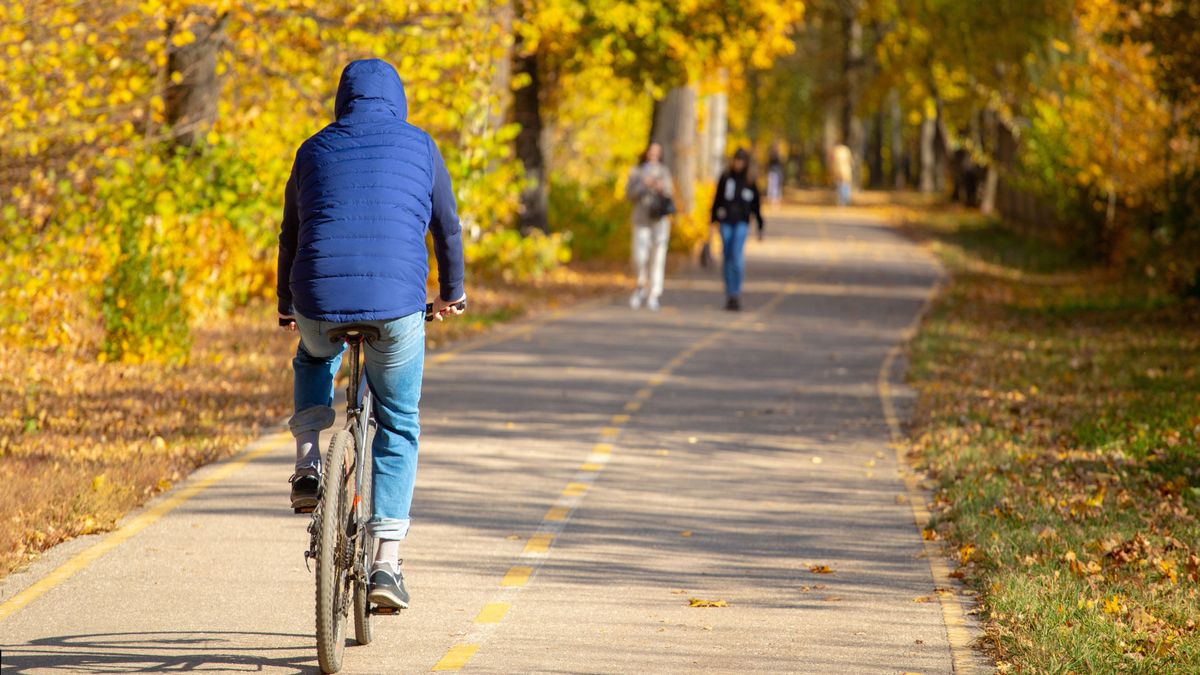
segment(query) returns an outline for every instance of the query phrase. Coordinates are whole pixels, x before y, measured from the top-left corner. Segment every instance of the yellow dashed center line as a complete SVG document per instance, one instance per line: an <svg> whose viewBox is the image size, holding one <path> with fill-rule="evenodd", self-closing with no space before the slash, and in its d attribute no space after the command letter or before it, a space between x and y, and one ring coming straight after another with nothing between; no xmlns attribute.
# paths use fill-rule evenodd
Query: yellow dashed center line
<svg viewBox="0 0 1200 675"><path fill-rule="evenodd" d="M499 623L507 613L511 606L510 603L500 602L490 602L484 606L474 620L475 623L488 624Z"/></svg>
<svg viewBox="0 0 1200 675"><path fill-rule="evenodd" d="M543 518L544 521L565 521L570 511L568 507L558 506L552 506L546 513Z"/></svg>
<svg viewBox="0 0 1200 675"><path fill-rule="evenodd" d="M500 585L504 587L517 587L525 585L532 574L533 568L526 566L515 566L510 568L501 581Z"/></svg>
<svg viewBox="0 0 1200 675"><path fill-rule="evenodd" d="M435 665L432 669L434 671L455 671L460 670L479 649L481 645L475 644L459 644L451 648Z"/></svg>
<svg viewBox="0 0 1200 675"><path fill-rule="evenodd" d="M554 539L554 535L543 533L539 533L532 536L527 542L523 552L525 554L537 554L544 553L548 551Z"/></svg>
<svg viewBox="0 0 1200 675"><path fill-rule="evenodd" d="M537 532L528 539L521 555L522 561L530 564L511 567L501 581L497 597L511 598L514 592L524 586L549 554L551 546L613 454L614 446L609 442L599 442L593 445L591 452L574 477L562 490L557 503L548 509ZM795 292L796 284L788 284L756 313L748 313L739 320L701 338L679 353L647 380L647 386L640 389L623 406L625 413L612 415L609 426L602 427L598 433L601 439L616 439L631 417L665 380L690 358L723 337L748 325L753 318L771 311L788 295ZM463 668L490 634L489 629L503 620L512 604L508 602L494 600L487 603L473 622L480 627L468 634L462 642L452 647L434 667L434 671L455 671Z"/></svg>
<svg viewBox="0 0 1200 675"><path fill-rule="evenodd" d="M572 482L567 484L561 493L564 496L582 496L587 492L590 486L586 483L578 482Z"/></svg>

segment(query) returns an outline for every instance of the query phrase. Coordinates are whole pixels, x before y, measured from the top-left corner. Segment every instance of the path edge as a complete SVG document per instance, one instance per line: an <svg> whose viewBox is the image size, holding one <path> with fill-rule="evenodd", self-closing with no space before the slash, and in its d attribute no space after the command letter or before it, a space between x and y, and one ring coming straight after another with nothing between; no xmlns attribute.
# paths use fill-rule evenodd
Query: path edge
<svg viewBox="0 0 1200 675"><path fill-rule="evenodd" d="M919 483L912 463L903 450L904 431L894 403L893 387L905 387L904 382L894 382L897 359L906 354L922 323L950 280L948 273L937 259L933 257L939 276L928 290L920 308L908 325L902 331L900 340L890 348L879 369L877 387L898 469L905 485L914 523L919 535L932 517L927 505L931 493ZM975 646L985 632L979 621L972 618L958 591L964 585L950 576L949 557L943 545L921 537L922 549L935 585L935 592L941 611L950 652L953 674L964 675L995 671L995 666L985 652Z"/></svg>

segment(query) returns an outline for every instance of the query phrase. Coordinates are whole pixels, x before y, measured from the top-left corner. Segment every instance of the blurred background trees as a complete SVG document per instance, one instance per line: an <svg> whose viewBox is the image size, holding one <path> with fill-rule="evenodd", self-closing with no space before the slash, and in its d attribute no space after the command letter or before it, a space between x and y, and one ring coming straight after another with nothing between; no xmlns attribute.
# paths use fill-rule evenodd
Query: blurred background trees
<svg viewBox="0 0 1200 675"><path fill-rule="evenodd" d="M275 238L282 186L296 145L329 121L340 68L351 59L378 55L396 64L409 90L411 120L435 135L452 169L467 234L472 275L504 282L532 279L572 257L621 259L627 247L627 206L619 199L625 175L651 138L663 144L682 198L673 245L687 251L704 235L709 184L734 145L747 145L762 163L772 149L785 158L789 185L824 186L829 148L843 142L855 153L861 186L940 193L1071 243L1114 265L1155 277L1177 292L1196 292L1200 237L1197 165L1200 8L1196 2L1147 3L1136 0L1012 0L984 3L931 0L415 0L364 3L339 0L120 0L98 3L0 1L0 48L6 56L0 114L0 333L12 340L36 331L38 344L110 360L186 359L188 327L273 292Z"/></svg>

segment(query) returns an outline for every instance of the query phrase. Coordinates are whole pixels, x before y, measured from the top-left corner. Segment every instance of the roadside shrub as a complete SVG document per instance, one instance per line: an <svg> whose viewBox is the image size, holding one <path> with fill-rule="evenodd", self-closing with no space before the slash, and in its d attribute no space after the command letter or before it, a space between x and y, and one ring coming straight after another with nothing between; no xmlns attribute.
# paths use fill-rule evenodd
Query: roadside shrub
<svg viewBox="0 0 1200 675"><path fill-rule="evenodd" d="M569 180L552 180L549 195L549 219L553 230L570 234L571 252L576 259L616 261L628 258L630 247L629 234L631 207L618 191L614 181L588 186Z"/></svg>
<svg viewBox="0 0 1200 675"><path fill-rule="evenodd" d="M569 234L554 233L548 235L536 230L524 236L516 230L507 229L486 232L477 239L466 244L465 255L468 267L479 274L498 276L507 282L522 282L540 279L549 272L570 261L572 252L568 246Z"/></svg>

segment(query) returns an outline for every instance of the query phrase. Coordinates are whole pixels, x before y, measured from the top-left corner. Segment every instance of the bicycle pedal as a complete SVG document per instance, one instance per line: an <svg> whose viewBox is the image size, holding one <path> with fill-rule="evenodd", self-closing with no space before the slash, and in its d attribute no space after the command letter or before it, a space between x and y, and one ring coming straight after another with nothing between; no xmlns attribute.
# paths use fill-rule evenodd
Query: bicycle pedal
<svg viewBox="0 0 1200 675"><path fill-rule="evenodd" d="M312 514L316 507L303 507L301 508L293 508L295 514Z"/></svg>
<svg viewBox="0 0 1200 675"><path fill-rule="evenodd" d="M398 608L392 607L376 606L371 609L371 614L376 615L398 615L402 610Z"/></svg>

